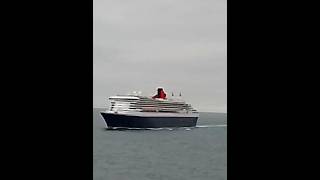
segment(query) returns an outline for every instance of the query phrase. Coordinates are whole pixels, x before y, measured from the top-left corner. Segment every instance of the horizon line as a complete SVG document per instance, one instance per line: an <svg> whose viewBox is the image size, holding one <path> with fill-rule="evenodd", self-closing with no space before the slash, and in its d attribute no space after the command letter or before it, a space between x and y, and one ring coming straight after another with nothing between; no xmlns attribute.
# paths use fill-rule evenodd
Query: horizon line
<svg viewBox="0 0 320 180"><path fill-rule="evenodd" d="M223 112L209 111L198 111L201 112L214 113L222 113L227 114L227 112ZM93 109L109 109L106 107L93 107Z"/></svg>

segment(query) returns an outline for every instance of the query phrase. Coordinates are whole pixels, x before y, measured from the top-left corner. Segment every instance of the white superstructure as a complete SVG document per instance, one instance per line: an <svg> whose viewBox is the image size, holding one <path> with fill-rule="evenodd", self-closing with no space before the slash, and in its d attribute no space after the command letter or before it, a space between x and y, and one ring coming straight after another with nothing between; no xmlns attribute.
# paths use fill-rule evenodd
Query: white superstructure
<svg viewBox="0 0 320 180"><path fill-rule="evenodd" d="M119 96L112 96L108 98L111 102L110 111L113 112L149 112L148 114L152 112L165 113L188 113L186 114L193 113L197 113L197 111L196 110L192 108L192 106L181 99L175 99L171 98L167 99L154 99L150 97L143 96L129 95L122 96L118 95Z"/></svg>

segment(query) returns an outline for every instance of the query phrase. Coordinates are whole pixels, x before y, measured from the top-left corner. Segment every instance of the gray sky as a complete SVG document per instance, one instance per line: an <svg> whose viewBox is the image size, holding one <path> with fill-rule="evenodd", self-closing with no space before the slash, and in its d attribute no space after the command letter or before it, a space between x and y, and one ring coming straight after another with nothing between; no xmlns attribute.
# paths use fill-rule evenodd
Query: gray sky
<svg viewBox="0 0 320 180"><path fill-rule="evenodd" d="M227 112L227 9L226 0L94 0L94 54L93 107L105 107L109 106L107 99L111 95L123 94L134 91L141 91L145 95L155 94L158 86L164 87L165 92L170 96L172 91L178 94L181 90L183 98L199 111L218 112Z"/></svg>

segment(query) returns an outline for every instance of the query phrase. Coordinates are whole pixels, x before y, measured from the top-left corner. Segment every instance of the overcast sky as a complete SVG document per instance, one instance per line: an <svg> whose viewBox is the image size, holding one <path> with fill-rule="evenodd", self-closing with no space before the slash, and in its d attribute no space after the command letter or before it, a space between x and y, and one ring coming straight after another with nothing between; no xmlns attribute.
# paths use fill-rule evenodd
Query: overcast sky
<svg viewBox="0 0 320 180"><path fill-rule="evenodd" d="M141 91L145 95L155 94L158 86L163 87L168 96L173 92L178 95L181 90L183 98L199 111L214 112L227 112L227 7L226 0L94 0L94 56L93 107L109 107L107 99L111 95L124 94L134 91Z"/></svg>

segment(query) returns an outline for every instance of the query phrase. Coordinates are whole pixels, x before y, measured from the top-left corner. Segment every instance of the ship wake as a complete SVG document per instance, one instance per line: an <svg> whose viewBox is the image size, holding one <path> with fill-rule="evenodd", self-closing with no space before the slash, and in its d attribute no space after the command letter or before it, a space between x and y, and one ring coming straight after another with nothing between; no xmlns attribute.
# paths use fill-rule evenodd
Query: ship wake
<svg viewBox="0 0 320 180"><path fill-rule="evenodd" d="M217 125L197 125L196 128L206 128L219 127L227 127L227 124L219 124Z"/></svg>
<svg viewBox="0 0 320 180"><path fill-rule="evenodd" d="M126 130L152 130L156 131L163 130L170 130L168 131L177 130L191 130L197 128L210 128L223 127L227 127L227 125L225 124L221 124L217 125L198 125L195 127L171 127L155 128L136 128L120 127L116 127L106 128L106 130L119 130L117 131Z"/></svg>

